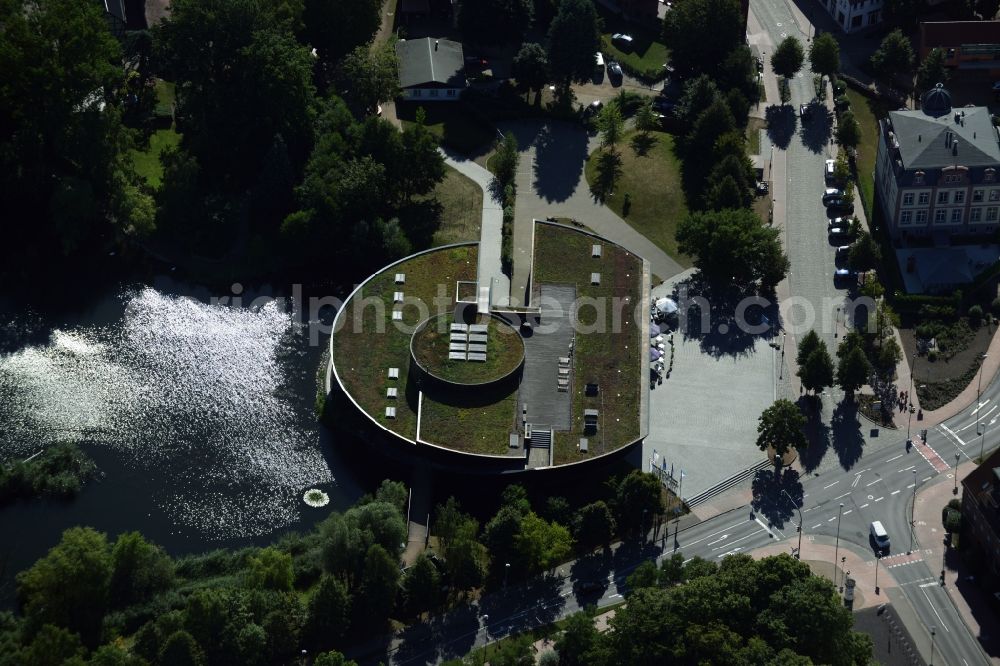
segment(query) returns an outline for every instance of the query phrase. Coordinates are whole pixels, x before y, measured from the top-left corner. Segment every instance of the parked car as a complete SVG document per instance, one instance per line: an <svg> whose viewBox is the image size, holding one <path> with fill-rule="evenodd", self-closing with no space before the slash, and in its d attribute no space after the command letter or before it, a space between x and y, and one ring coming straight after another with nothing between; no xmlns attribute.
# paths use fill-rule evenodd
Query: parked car
<svg viewBox="0 0 1000 666"><path fill-rule="evenodd" d="M595 57L595 73L599 75L603 73L605 62L602 52L596 52Z"/></svg>
<svg viewBox="0 0 1000 666"><path fill-rule="evenodd" d="M834 270L834 282L844 284L856 284L857 280L857 272L847 268L838 268Z"/></svg>
<svg viewBox="0 0 1000 666"><path fill-rule="evenodd" d="M579 580L574 583L573 588L576 593L584 595L598 594L605 589L605 584L600 581L579 581Z"/></svg>
<svg viewBox="0 0 1000 666"><path fill-rule="evenodd" d="M851 222L849 218L838 216L839 217L828 218L828 228L838 227L844 227L846 228L850 226Z"/></svg>
<svg viewBox="0 0 1000 666"><path fill-rule="evenodd" d="M836 162L832 159L826 159L824 165L824 173L825 179L829 182L834 179L835 170L835 166Z"/></svg>
<svg viewBox="0 0 1000 666"><path fill-rule="evenodd" d="M849 227L834 227L827 230L831 240L850 240L851 236L851 232Z"/></svg>
<svg viewBox="0 0 1000 666"><path fill-rule="evenodd" d="M805 121L811 119L812 111L811 104L801 104L799 108L799 114L801 119Z"/></svg>
<svg viewBox="0 0 1000 666"><path fill-rule="evenodd" d="M824 201L828 211L834 211L848 213L848 214L853 213L854 207L852 202L840 197L835 197L828 200Z"/></svg>
<svg viewBox="0 0 1000 666"><path fill-rule="evenodd" d="M631 35L624 33L616 33L612 35L612 42L624 50L631 49L634 40Z"/></svg>
<svg viewBox="0 0 1000 666"><path fill-rule="evenodd" d="M843 245L836 248L835 253L835 262L842 262L847 261L851 249L851 245Z"/></svg>
<svg viewBox="0 0 1000 666"><path fill-rule="evenodd" d="M619 63L615 61L608 62L607 69L609 74L619 79L623 77L623 72Z"/></svg>
<svg viewBox="0 0 1000 666"><path fill-rule="evenodd" d="M890 538L881 521L873 521L870 525L870 539L876 552L880 554L888 553L890 549Z"/></svg>
<svg viewBox="0 0 1000 666"><path fill-rule="evenodd" d="M585 107L583 113L584 118L588 118L595 115L600 112L603 107L603 102L600 100L595 100Z"/></svg>
<svg viewBox="0 0 1000 666"><path fill-rule="evenodd" d="M652 105L654 109L660 112L665 112L674 109L676 105L674 101L663 97L658 97L653 100Z"/></svg>
<svg viewBox="0 0 1000 666"><path fill-rule="evenodd" d="M485 69L489 67L489 61L485 57L479 56L465 56L465 62L467 66L479 67L480 68Z"/></svg>
<svg viewBox="0 0 1000 666"><path fill-rule="evenodd" d="M836 188L825 188L822 199L825 206L829 200L843 198L844 194L843 190Z"/></svg>

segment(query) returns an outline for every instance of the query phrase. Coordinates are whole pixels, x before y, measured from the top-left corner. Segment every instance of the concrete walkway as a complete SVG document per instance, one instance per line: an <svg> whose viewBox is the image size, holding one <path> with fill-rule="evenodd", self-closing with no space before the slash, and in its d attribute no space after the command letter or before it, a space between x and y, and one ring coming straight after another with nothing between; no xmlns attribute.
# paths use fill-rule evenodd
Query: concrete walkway
<svg viewBox="0 0 1000 666"><path fill-rule="evenodd" d="M579 125L554 121L519 121L501 124L500 130L506 133L511 132L517 137L521 155L516 179L517 193L515 212L513 275L511 282L511 305L525 304L530 280L534 219L544 219L550 216L574 218L594 232L622 246L650 262L651 272L663 280L683 271L679 264L601 203L596 202L591 194L584 170L587 158L597 146L597 138L589 136Z"/></svg>
<svg viewBox="0 0 1000 666"><path fill-rule="evenodd" d="M509 304L510 280L502 271L501 256L503 217L501 203L493 194L491 185L493 177L489 171L470 159L443 148L439 148L447 164L472 180L479 185L483 192L483 204L478 263L478 277L481 293L484 287L490 288L490 306L505 306Z"/></svg>

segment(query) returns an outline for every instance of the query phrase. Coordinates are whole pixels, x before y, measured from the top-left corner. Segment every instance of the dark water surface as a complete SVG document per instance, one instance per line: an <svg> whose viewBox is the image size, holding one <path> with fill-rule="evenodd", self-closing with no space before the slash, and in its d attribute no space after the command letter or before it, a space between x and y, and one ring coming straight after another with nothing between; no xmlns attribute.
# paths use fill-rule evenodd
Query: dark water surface
<svg viewBox="0 0 1000 666"><path fill-rule="evenodd" d="M90 525L111 535L137 529L174 554L271 541L281 531L308 529L332 510L345 508L372 485L367 473L346 462L313 416L317 369L327 337L310 331L310 322L285 303L235 307L210 303L212 296L229 296L162 278L150 285L121 285L72 310L53 313L0 304L0 459L26 458L56 440L81 442L102 472L72 501L27 500L0 509L0 598L9 601L14 573L28 566L54 544L67 526ZM331 496L330 506L315 510L303 504L303 492L315 486ZM259 294L241 294L244 304ZM332 311L319 318L332 320Z"/></svg>

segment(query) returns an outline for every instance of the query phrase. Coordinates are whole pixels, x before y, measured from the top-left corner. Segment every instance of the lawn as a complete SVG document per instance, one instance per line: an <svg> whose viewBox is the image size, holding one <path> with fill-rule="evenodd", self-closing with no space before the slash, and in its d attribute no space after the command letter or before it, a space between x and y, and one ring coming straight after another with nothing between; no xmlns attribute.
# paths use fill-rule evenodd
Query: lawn
<svg viewBox="0 0 1000 666"><path fill-rule="evenodd" d="M638 323L633 316L641 298L642 282L642 261L618 246L604 244L602 258L591 258L592 237L581 232L539 223L536 227L533 282L539 283L572 284L576 286L578 300L583 298L607 304L602 313L603 322L599 322L594 308L583 308L578 315L580 325L589 331L576 335L572 389L572 415L570 432L556 432L554 464L562 464L609 452L639 437L640 392L642 387L640 351L644 351ZM584 435L583 411L590 408L600 410L600 428L596 434L589 435L589 454L577 452L578 439ZM598 383L601 392L595 397L585 396L586 383ZM602 274L601 285L591 286L590 274L596 271ZM622 306L616 307L616 297Z"/></svg>
<svg viewBox="0 0 1000 666"><path fill-rule="evenodd" d="M429 196L438 200L442 206L440 225L433 237L433 246L479 240L481 226L483 194L482 189L473 181L446 164L444 178Z"/></svg>
<svg viewBox="0 0 1000 666"><path fill-rule="evenodd" d="M874 173L877 154L878 128L878 119L886 114L886 109L878 102L870 99L852 88L847 88L847 95L850 102L850 107L861 127L862 139L857 151L857 171L860 193L864 200L866 212L870 215L874 205Z"/></svg>
<svg viewBox="0 0 1000 666"><path fill-rule="evenodd" d="M665 132L651 132L652 144L644 154L638 154L633 146L633 139L639 135L636 131L626 132L618 149L621 156L621 173L616 181L613 194L605 197L604 203L631 226L687 268L692 264L691 259L678 251L675 235L677 225L687 214L686 202L681 186L681 165L674 151L674 138ZM598 179L600 149L589 156L586 166L586 178L593 188ZM625 193L631 198L627 216L623 208Z"/></svg>
<svg viewBox="0 0 1000 666"><path fill-rule="evenodd" d="M750 117L748 121L745 131L747 139L747 151L749 155L756 155L760 153L760 130L764 129L768 126L764 119Z"/></svg>
<svg viewBox="0 0 1000 666"><path fill-rule="evenodd" d="M143 177L150 186L158 189L162 181L163 167L160 161L160 155L166 148L178 146L182 137L172 128L155 130L149 138L149 145L147 149L142 151L136 150L131 151L136 173Z"/></svg>
<svg viewBox="0 0 1000 666"><path fill-rule="evenodd" d="M665 77L667 73L664 66L669 60L669 52L665 44L659 41L662 37L659 29L662 24L658 21L650 23L656 28L643 28L636 24L625 20L604 9L602 5L598 4L598 10L603 20L603 28L601 36L601 50L615 60L623 64L623 68L639 78L651 80L659 80ZM630 51L623 51L612 43L611 36L616 33L624 33L633 36L633 42Z"/></svg>
<svg viewBox="0 0 1000 666"><path fill-rule="evenodd" d="M518 332L508 325L490 316L479 316L476 323L488 325L486 362L450 360L450 326L456 320L451 313L431 322L415 335L413 345L414 356L421 366L434 376L459 384L481 384L505 377L520 365L524 357L524 345Z"/></svg>
<svg viewBox="0 0 1000 666"><path fill-rule="evenodd" d="M424 394L421 421L421 440L464 452L483 454L504 455L508 450L508 434L515 431L517 388L508 387L504 393L482 395L478 388L475 396L470 396L467 390L464 395L445 396L436 393L433 400L427 393ZM470 404L469 397L480 397L479 401Z"/></svg>
<svg viewBox="0 0 1000 666"><path fill-rule="evenodd" d="M424 105L412 102L399 101L396 105L397 117L405 124L415 122L417 108L423 108L425 112L425 124L439 139L443 145L467 155L474 155L487 152L497 137L496 128L486 120L471 106L461 101L429 103Z"/></svg>
<svg viewBox="0 0 1000 666"><path fill-rule="evenodd" d="M417 391L415 382L410 382L410 342L412 330L430 314L443 314L454 306L455 281L476 279L478 249L476 244L438 250L418 256L375 277L345 305L342 327L333 334L333 358L339 376L348 392L378 423L411 440L416 436ZM391 321L395 291L402 291L406 299L402 312L402 321ZM437 311L434 299L438 295L439 284L447 296L441 312ZM390 387L398 387L400 396L394 400L387 399L385 390ZM389 367L399 368L399 380L391 380L387 377ZM395 419L386 418L384 409L394 405L397 410ZM405 273L405 284L396 286L394 279L395 273Z"/></svg>

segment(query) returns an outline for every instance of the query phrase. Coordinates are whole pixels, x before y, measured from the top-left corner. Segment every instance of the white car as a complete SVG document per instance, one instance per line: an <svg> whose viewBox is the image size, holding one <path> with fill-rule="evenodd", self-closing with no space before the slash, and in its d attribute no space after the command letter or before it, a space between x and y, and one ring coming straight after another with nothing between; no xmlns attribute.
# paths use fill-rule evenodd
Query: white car
<svg viewBox="0 0 1000 666"><path fill-rule="evenodd" d="M829 181L834 178L835 168L835 160L831 159L827 159L825 162L824 171L825 178Z"/></svg>

